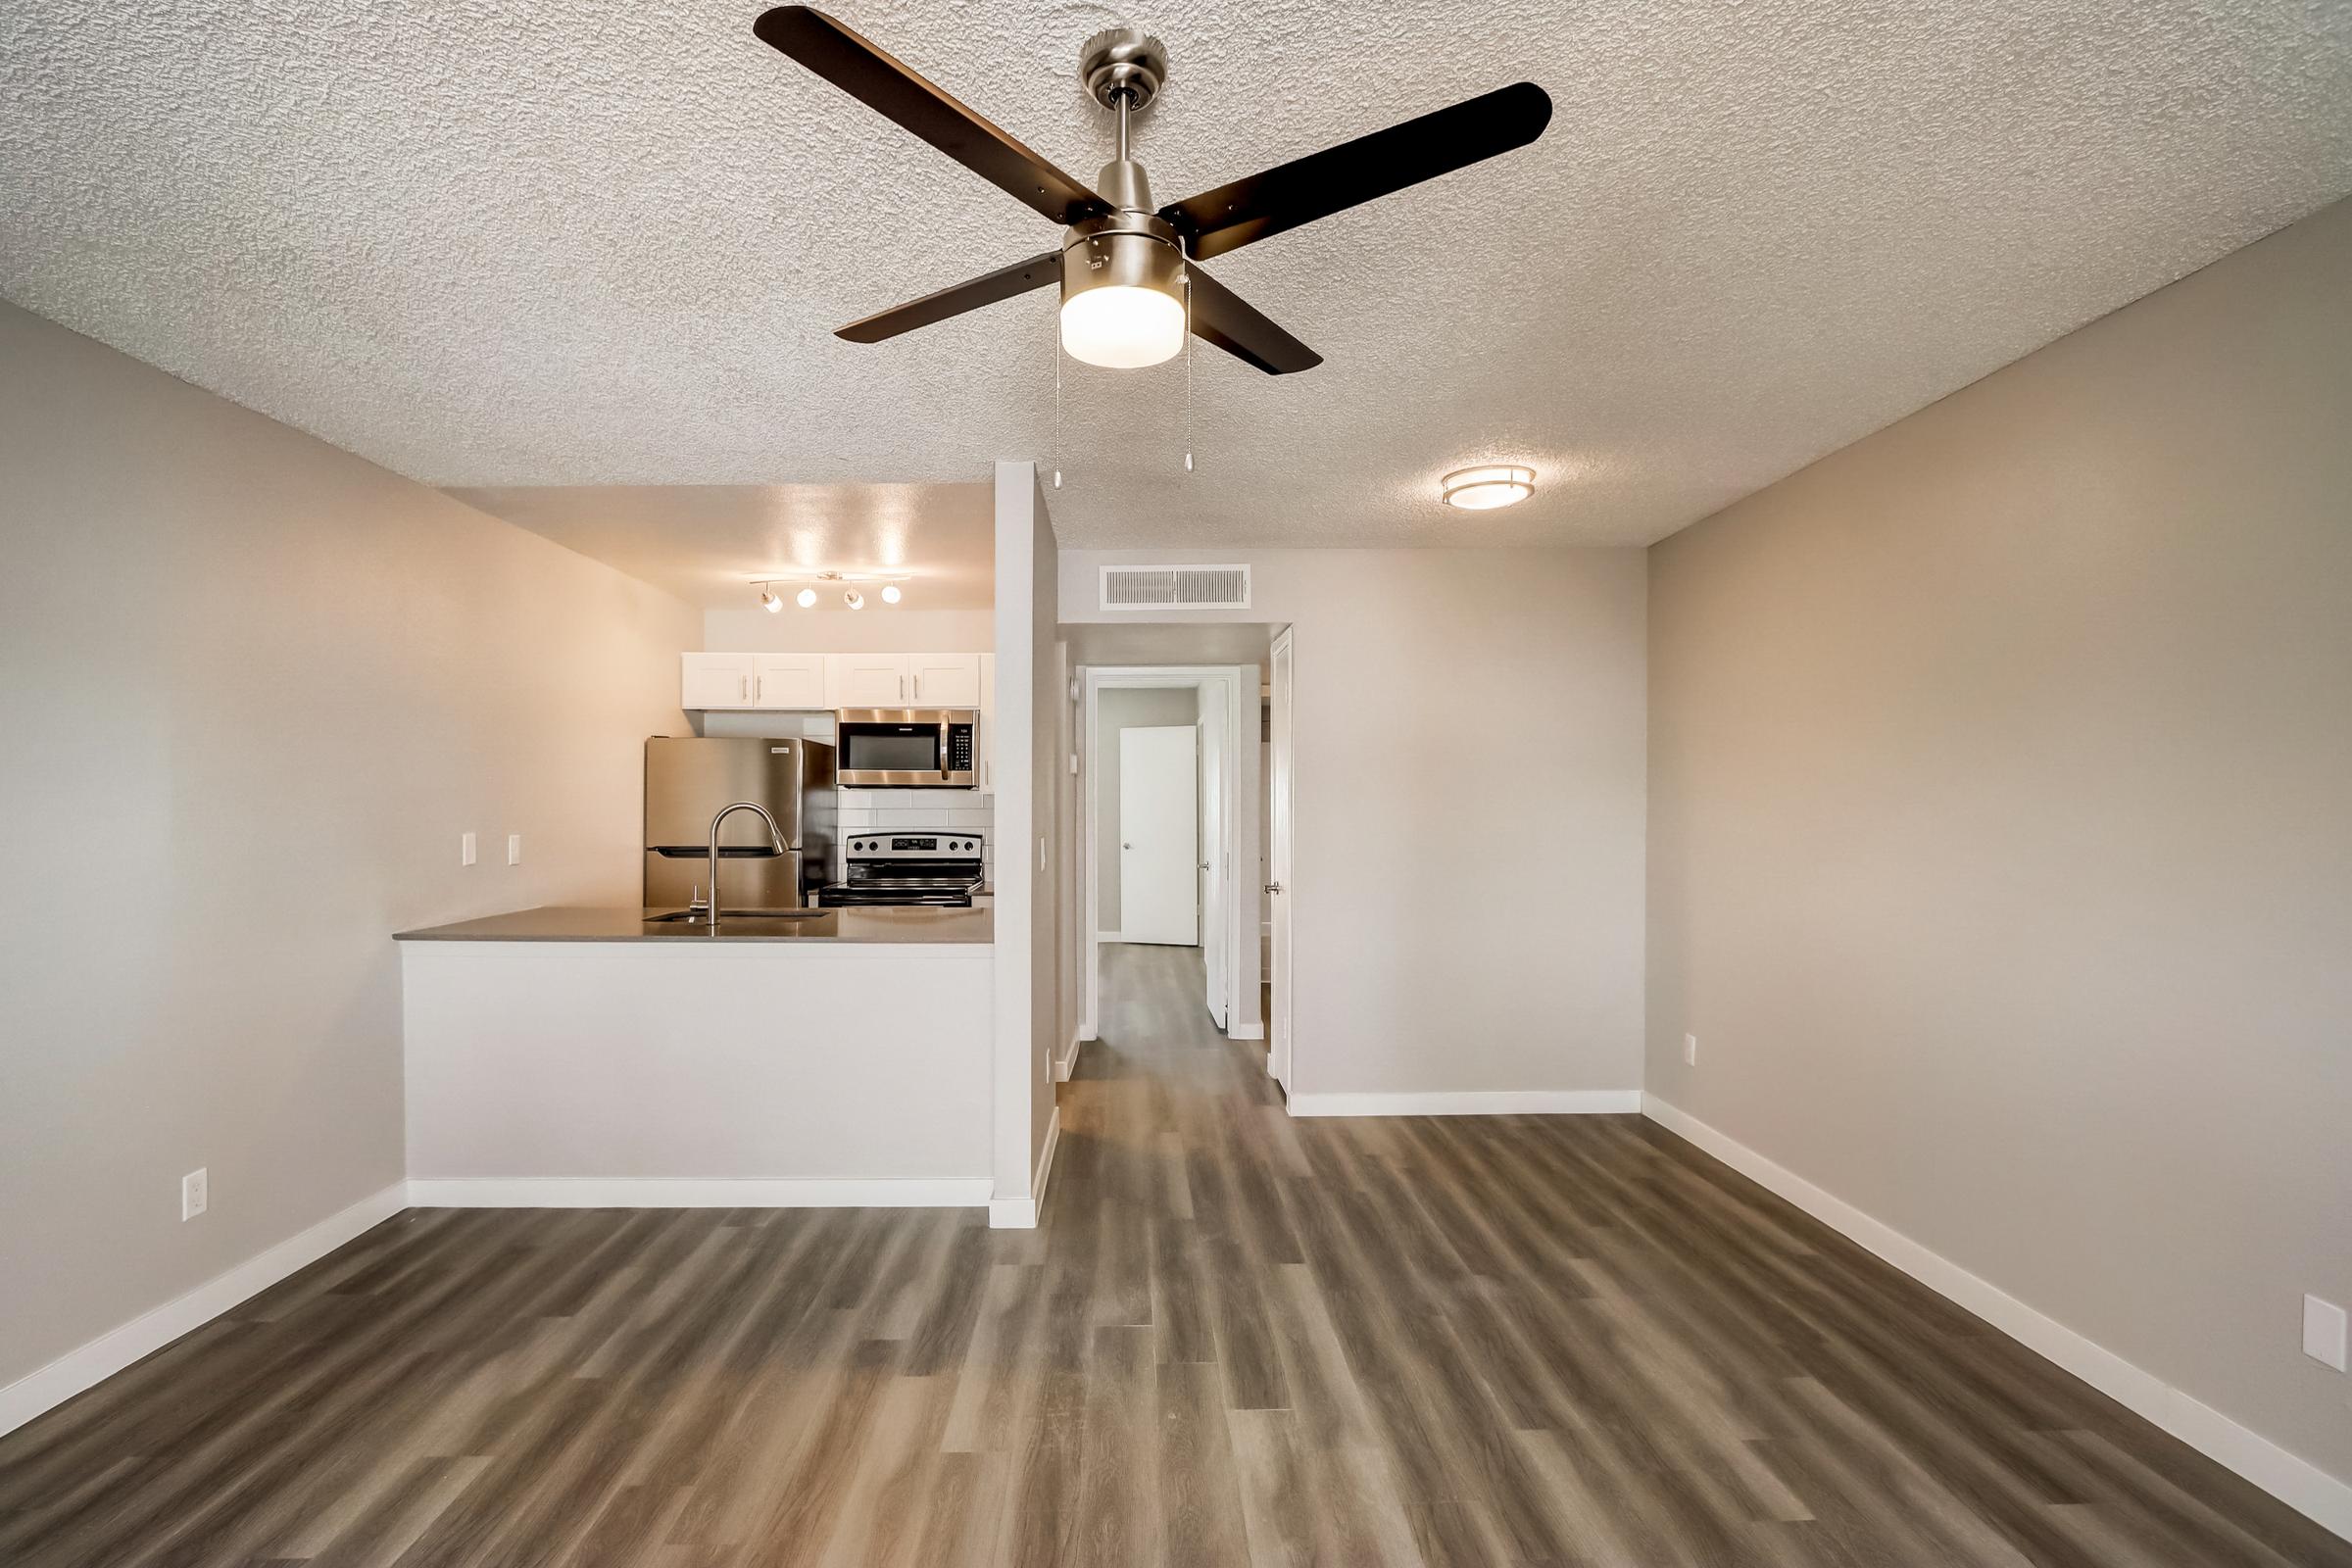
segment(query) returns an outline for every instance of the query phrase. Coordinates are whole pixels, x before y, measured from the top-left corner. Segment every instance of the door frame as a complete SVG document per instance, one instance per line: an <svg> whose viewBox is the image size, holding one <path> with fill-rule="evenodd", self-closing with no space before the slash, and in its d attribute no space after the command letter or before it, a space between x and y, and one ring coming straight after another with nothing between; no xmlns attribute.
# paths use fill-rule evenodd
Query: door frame
<svg viewBox="0 0 2352 1568"><path fill-rule="evenodd" d="M1264 1037L1257 997L1258 877L1249 869L1255 864L1256 846L1238 843L1245 742L1256 757L1256 691L1250 666L1192 664L1188 665L1083 665L1078 669L1080 830L1074 850L1083 912L1080 928L1084 965L1079 1040L1100 1039L1101 918L1098 851L1101 824L1096 781L1099 751L1099 693L1109 688L1198 688L1213 682L1224 687L1226 721L1224 764L1212 786L1222 791L1224 831L1218 850L1227 867L1220 935L1226 984L1227 1038L1255 1040ZM1242 722L1245 711L1252 718L1246 735ZM1245 933L1250 962L1241 961Z"/></svg>
<svg viewBox="0 0 2352 1568"><path fill-rule="evenodd" d="M1266 1068L1288 1097L1294 1093L1296 1043L1295 977L1297 964L1294 911L1296 869L1296 658L1292 627L1285 626L1270 644L1266 668L1268 688L1268 807L1266 878L1282 884L1282 893L1273 896L1268 913L1269 941L1270 1016L1264 1021L1270 1040Z"/></svg>

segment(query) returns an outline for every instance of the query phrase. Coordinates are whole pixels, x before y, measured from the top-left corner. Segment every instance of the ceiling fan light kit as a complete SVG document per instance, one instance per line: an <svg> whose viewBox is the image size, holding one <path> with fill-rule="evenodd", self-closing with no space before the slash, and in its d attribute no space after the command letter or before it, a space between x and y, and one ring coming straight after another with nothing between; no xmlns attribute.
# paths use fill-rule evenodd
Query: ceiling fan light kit
<svg viewBox="0 0 2352 1568"><path fill-rule="evenodd" d="M1167 54L1157 40L1132 27L1098 32L1081 49L1080 77L1090 95L1117 115L1117 154L1088 188L840 22L804 5L765 11L753 25L760 38L1064 228L1058 247L844 326L836 334L855 342L876 342L1054 283L1061 291L1060 339L1066 352L1087 363L1125 369L1165 362L1194 335L1269 374L1289 374L1319 366L1322 357L1217 282L1199 262L1522 146L1540 136L1551 114L1549 98L1533 83L1519 82L1155 209L1144 170L1130 155L1130 120L1158 99L1167 78Z"/></svg>

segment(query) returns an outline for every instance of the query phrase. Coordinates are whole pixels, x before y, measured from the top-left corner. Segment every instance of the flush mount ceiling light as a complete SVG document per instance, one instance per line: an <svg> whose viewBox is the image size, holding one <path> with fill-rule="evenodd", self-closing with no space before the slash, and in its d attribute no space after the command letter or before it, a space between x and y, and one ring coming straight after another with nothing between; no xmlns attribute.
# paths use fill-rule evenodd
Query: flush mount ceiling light
<svg viewBox="0 0 2352 1568"><path fill-rule="evenodd" d="M1191 333L1271 375L1310 369L1321 357L1217 282L1199 263L1525 145L1542 133L1552 112L1549 98L1532 82L1507 86L1155 209L1142 164L1130 157L1130 120L1158 99L1169 69L1160 41L1127 26L1101 32L1082 45L1079 74L1089 97L1117 116L1116 155L1088 188L843 24L805 5L767 10L753 25L760 39L1064 228L1056 248L845 326L835 334L852 342L878 342L1051 284L1059 286L1061 345L1083 363L1121 368L1158 364L1176 355ZM1344 37L1325 37L1285 89L1305 92L1354 74Z"/></svg>
<svg viewBox="0 0 2352 1568"><path fill-rule="evenodd" d="M1536 474L1532 467L1516 465L1488 465L1456 470L1446 475L1441 482L1441 500L1447 506L1463 510L1490 510L1516 504L1534 494Z"/></svg>

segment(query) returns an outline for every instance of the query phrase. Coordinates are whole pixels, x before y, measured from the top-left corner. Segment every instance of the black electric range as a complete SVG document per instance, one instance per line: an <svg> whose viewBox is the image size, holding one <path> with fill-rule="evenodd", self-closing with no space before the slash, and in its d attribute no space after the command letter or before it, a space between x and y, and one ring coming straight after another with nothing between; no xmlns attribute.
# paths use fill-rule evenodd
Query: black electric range
<svg viewBox="0 0 2352 1568"><path fill-rule="evenodd" d="M849 834L845 854L847 879L818 889L819 906L970 906L984 884L983 837L969 830L926 830L909 832Z"/></svg>

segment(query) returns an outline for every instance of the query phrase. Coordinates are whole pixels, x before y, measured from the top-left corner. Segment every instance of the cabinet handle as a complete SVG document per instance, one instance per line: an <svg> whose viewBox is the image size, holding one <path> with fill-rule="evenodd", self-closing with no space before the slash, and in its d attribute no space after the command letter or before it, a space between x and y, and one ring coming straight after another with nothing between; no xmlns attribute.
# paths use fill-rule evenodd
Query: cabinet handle
<svg viewBox="0 0 2352 1568"><path fill-rule="evenodd" d="M754 701L763 703L763 675L754 676Z"/></svg>
<svg viewBox="0 0 2352 1568"><path fill-rule="evenodd" d="M749 677L739 675L739 701L749 701Z"/></svg>

